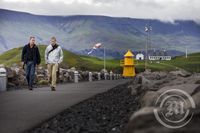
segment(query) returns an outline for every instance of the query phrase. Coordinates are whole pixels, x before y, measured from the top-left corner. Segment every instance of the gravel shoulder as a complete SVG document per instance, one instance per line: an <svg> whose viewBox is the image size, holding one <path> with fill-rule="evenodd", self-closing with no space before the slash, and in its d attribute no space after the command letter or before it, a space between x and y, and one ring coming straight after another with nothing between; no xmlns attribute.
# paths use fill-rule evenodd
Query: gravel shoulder
<svg viewBox="0 0 200 133"><path fill-rule="evenodd" d="M127 87L130 85L126 83L127 84L120 85L111 89L104 93L98 94L93 97L79 103L71 107L60 113L54 117L32 129L25 133L122 133L126 126L132 113L139 108L137 97L133 97L131 94L131 89Z"/></svg>

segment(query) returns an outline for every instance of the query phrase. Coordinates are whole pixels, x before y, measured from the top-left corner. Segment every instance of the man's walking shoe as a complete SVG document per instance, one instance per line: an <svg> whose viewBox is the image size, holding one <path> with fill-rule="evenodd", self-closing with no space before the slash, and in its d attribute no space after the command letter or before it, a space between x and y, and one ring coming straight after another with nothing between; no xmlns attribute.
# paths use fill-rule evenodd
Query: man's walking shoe
<svg viewBox="0 0 200 133"><path fill-rule="evenodd" d="M33 88L29 86L29 90L33 90Z"/></svg>
<svg viewBox="0 0 200 133"><path fill-rule="evenodd" d="M52 92L53 91L56 91L55 87L51 87Z"/></svg>

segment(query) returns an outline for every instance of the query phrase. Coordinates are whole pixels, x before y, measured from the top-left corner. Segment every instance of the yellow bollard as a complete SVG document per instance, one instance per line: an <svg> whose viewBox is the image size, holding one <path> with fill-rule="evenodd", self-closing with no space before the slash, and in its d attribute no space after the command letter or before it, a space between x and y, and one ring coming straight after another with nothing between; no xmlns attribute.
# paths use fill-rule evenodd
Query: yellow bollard
<svg viewBox="0 0 200 133"><path fill-rule="evenodd" d="M134 77L136 75L135 72L135 66L133 57L134 57L133 53L129 50L128 51L124 56L123 71L123 76L126 77Z"/></svg>

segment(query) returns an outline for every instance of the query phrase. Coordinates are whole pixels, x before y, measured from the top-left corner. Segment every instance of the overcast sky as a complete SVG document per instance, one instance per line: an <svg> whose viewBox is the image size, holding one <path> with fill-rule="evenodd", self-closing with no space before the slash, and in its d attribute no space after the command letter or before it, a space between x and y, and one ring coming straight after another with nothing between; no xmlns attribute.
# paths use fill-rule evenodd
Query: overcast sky
<svg viewBox="0 0 200 133"><path fill-rule="evenodd" d="M173 22L174 19L189 20L194 20L200 23L200 0L0 0L0 8L21 11L37 14L46 15L101 15L119 17L144 18L150 18Z"/></svg>

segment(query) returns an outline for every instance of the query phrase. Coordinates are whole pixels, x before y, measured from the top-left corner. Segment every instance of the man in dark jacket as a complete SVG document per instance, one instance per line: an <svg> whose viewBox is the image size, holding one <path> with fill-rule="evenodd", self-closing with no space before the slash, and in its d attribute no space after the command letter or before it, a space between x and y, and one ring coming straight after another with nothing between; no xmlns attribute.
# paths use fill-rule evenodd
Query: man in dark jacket
<svg viewBox="0 0 200 133"><path fill-rule="evenodd" d="M35 74L35 70L36 66L38 66L39 65L41 61L40 54L39 50L35 43L35 37L30 37L29 43L23 47L21 59L23 67L24 66L25 66L26 78L28 83L29 89L29 90L33 90L33 85Z"/></svg>

